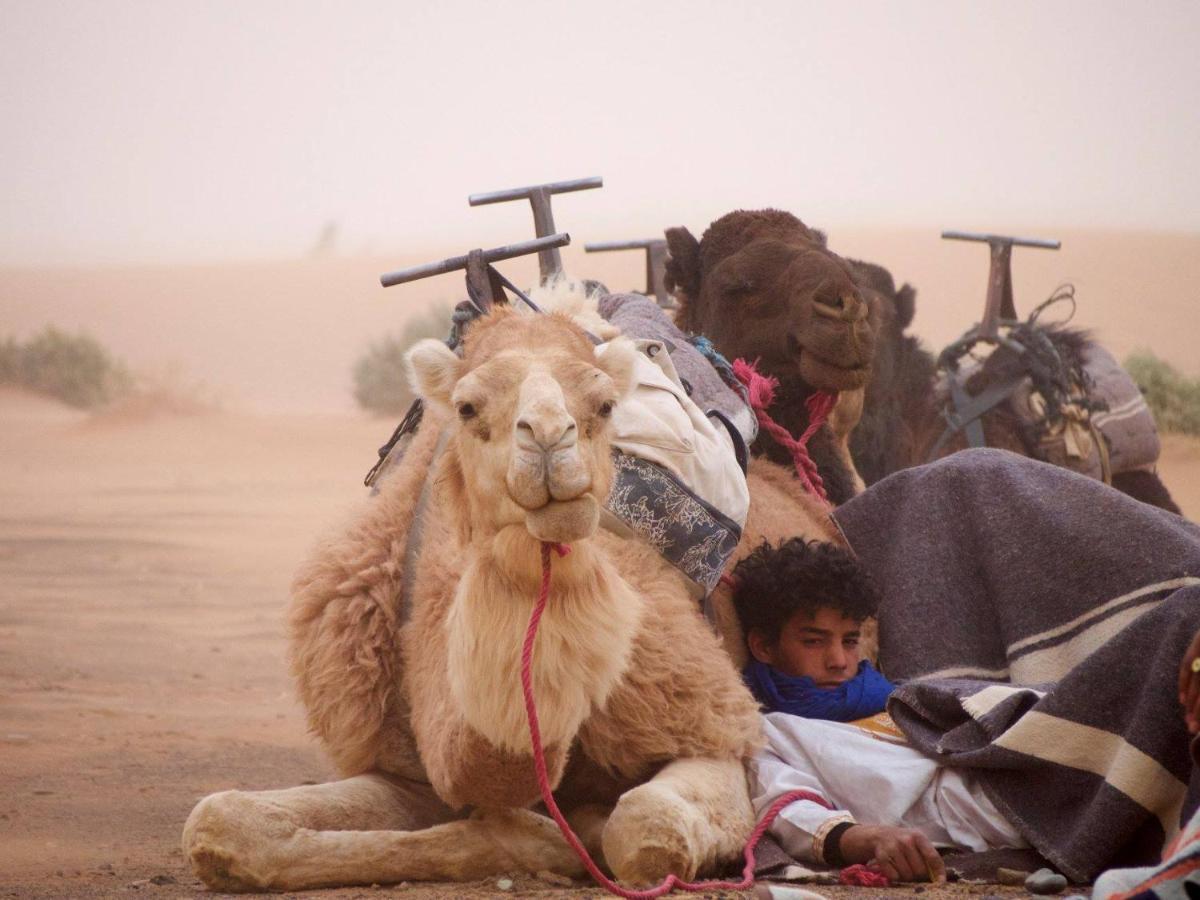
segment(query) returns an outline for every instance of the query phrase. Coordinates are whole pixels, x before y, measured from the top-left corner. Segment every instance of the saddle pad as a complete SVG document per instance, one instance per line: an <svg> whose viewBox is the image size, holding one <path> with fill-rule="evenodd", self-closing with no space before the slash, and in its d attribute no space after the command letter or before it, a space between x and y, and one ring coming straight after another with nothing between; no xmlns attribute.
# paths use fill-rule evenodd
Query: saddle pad
<svg viewBox="0 0 1200 900"><path fill-rule="evenodd" d="M634 340L639 352L636 358L635 389L614 408L612 425L615 453L615 481L605 506L623 525L656 548L706 594L714 588L739 540L749 508L749 494L745 476L737 461L732 440L725 428L709 419L692 400L681 383L665 344L652 340ZM607 345L599 346L596 353L603 354Z"/></svg>
<svg viewBox="0 0 1200 900"><path fill-rule="evenodd" d="M1154 418L1138 386L1131 377L1105 349L1094 343L1089 343L1083 351L1084 367L1093 382L1092 396L1107 403L1107 409L1093 414L1092 419L1108 442L1112 471L1116 473L1153 467L1158 459L1161 447Z"/></svg>

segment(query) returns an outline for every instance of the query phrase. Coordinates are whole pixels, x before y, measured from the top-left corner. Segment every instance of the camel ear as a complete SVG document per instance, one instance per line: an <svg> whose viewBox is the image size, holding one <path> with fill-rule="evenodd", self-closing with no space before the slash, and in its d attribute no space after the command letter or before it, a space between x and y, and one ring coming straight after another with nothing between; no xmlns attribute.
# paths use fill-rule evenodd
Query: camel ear
<svg viewBox="0 0 1200 900"><path fill-rule="evenodd" d="M894 303L897 323L900 331L904 330L912 323L915 313L915 298L916 290L909 283L904 283L896 294Z"/></svg>
<svg viewBox="0 0 1200 900"><path fill-rule="evenodd" d="M462 373L463 361L442 342L432 338L419 341L406 354L409 382L415 393L427 401L449 407L451 394Z"/></svg>
<svg viewBox="0 0 1200 900"><path fill-rule="evenodd" d="M664 282L667 289L678 297L680 292L693 299L699 296L701 281L700 244L685 226L666 229L665 234L668 246L669 256L665 264ZM681 303L686 299L680 296Z"/></svg>
<svg viewBox="0 0 1200 900"><path fill-rule="evenodd" d="M615 383L619 398L623 398L631 392L635 384L635 374L637 350L630 338L622 336L614 339L606 344L603 352L597 358L597 364Z"/></svg>

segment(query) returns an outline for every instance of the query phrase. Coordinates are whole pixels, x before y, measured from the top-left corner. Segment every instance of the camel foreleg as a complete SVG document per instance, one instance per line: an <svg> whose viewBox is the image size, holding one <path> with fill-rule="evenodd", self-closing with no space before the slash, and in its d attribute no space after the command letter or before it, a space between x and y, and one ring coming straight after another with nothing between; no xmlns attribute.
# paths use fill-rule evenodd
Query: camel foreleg
<svg viewBox="0 0 1200 900"><path fill-rule="evenodd" d="M534 872L545 869L574 878L584 874L583 868L550 819L525 809L476 810L469 818L455 819L455 813L439 801L430 786L372 774L321 785L263 792L228 791L208 796L195 807L184 828L183 850L197 876L213 889L228 891L299 890L331 886L425 880L466 882L513 870Z"/></svg>
<svg viewBox="0 0 1200 900"><path fill-rule="evenodd" d="M684 759L667 764L652 780L623 794L603 830L602 841L605 860L619 880L638 885L658 883L670 872L685 880L717 874L740 857L754 822L744 770L740 760Z"/></svg>

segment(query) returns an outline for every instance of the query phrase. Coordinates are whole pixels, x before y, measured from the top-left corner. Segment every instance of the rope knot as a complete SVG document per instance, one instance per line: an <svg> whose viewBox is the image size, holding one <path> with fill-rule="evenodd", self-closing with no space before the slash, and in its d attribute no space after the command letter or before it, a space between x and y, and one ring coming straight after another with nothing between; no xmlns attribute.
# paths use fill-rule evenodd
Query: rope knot
<svg viewBox="0 0 1200 900"><path fill-rule="evenodd" d="M810 422L799 438L795 438L766 412L774 401L780 382L773 376L761 374L757 369L760 359L751 364L739 357L732 364L734 374L746 389L748 400L760 426L772 436L792 457L797 476L808 491L829 507L830 503L816 464L806 450L808 441L826 421L837 401L837 394L820 391L810 394L805 402Z"/></svg>

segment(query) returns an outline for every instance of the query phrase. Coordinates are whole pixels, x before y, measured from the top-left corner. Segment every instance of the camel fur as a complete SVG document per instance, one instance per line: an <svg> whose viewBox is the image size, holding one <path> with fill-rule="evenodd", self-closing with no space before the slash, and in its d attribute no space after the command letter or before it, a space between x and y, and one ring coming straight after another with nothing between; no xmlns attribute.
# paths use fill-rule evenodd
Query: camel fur
<svg viewBox="0 0 1200 900"><path fill-rule="evenodd" d="M501 309L470 327L461 360L438 342L421 342L410 353L414 381L430 408L403 461L349 525L319 546L294 583L291 664L312 730L327 746L344 780L280 791L227 791L202 799L185 824L182 847L195 872L213 889L278 890L418 880L472 880L515 869L583 876L582 866L548 818L530 809L539 799L518 679L519 648L541 580L541 542L570 543L571 554L552 562L550 596L534 649L533 680L550 780L561 808L603 866L627 883L654 883L670 872L686 878L716 873L737 859L753 824L742 763L760 742L760 716L730 659L745 655L725 589L716 595L720 638L699 615L683 576L649 546L597 529L597 514L612 477L607 419L630 383L632 344L618 338L599 357L580 329L560 315L520 316ZM793 535L839 540L827 514L786 471L760 459L750 472L752 505L738 556L762 542ZM420 551L409 548L409 531L420 518ZM435 473L422 510L422 485L432 464Z"/></svg>

